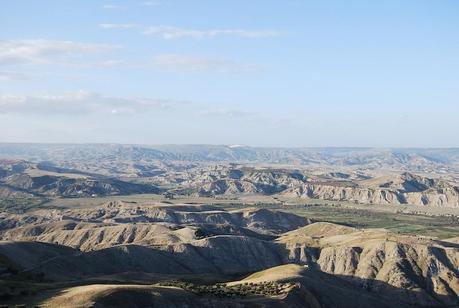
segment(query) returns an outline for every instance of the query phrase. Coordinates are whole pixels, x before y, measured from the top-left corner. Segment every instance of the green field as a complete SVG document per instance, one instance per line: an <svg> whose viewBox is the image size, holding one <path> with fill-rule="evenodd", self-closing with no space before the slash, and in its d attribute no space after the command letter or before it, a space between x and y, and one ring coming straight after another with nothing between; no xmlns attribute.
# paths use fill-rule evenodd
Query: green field
<svg viewBox="0 0 459 308"><path fill-rule="evenodd" d="M357 228L384 228L400 234L431 236L443 239L455 237L459 236L459 217L439 216L431 216L407 214L377 210L372 210L370 205L366 207L369 209L353 208L342 205L331 204L325 205L289 205L267 204L256 204L255 207L265 208L286 211L312 219L314 221L322 221L346 225ZM242 205L235 203L229 205L225 204L219 205L225 208L241 208Z"/></svg>
<svg viewBox="0 0 459 308"><path fill-rule="evenodd" d="M42 199L38 198L16 199L0 199L0 210L12 213L21 213L37 209L78 208L85 208L98 206L110 201L119 200L137 205L144 203L159 203L157 202L200 204L211 204L228 209L238 209L246 207L255 207L286 211L309 218L315 221L323 221L341 224L358 228L384 228L400 234L431 236L445 239L459 236L459 217L457 209L437 208L426 208L422 210L434 213L430 215L419 215L400 213L401 210L412 209L417 209L416 207L402 206L357 205L343 202L332 202L320 200L283 200L269 197L261 198L256 195L252 198L244 197L212 198L183 196L172 200L166 200L160 195L141 194L143 195L119 196L88 198L68 198Z"/></svg>

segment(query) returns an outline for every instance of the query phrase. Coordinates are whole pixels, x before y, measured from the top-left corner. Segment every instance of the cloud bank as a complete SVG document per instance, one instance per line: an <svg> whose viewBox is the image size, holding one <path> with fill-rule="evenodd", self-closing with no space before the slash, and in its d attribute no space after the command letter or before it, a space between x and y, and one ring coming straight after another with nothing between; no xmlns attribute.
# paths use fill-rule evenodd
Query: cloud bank
<svg viewBox="0 0 459 308"><path fill-rule="evenodd" d="M70 58L90 54L109 51L121 48L121 46L117 45L86 43L82 43L71 41L65 41L38 39L33 39L31 40L8 40L0 41L0 65L27 64L46 64L60 62L64 62Z"/></svg>
<svg viewBox="0 0 459 308"><path fill-rule="evenodd" d="M119 24L113 23L103 23L98 26L104 29L121 29L140 28L143 34L157 37L165 39L179 39L183 38L200 39L222 37L224 36L229 37L254 38L263 38L280 36L282 34L278 31L270 31L266 30L260 31L237 29L207 29L203 30L182 28L178 27L165 25L147 26L141 26L129 23L123 23Z"/></svg>
<svg viewBox="0 0 459 308"><path fill-rule="evenodd" d="M147 35L151 35L167 39L191 38L195 39L212 38L219 36L231 36L247 38L260 38L278 36L281 34L276 31L255 31L236 29L215 29L205 30L187 29L176 27L170 26L160 25L158 26L151 26L146 28L143 33Z"/></svg>
<svg viewBox="0 0 459 308"><path fill-rule="evenodd" d="M102 23L104 24L100 24L99 26L104 29L129 29L137 27L135 24L120 24L106 23Z"/></svg>
<svg viewBox="0 0 459 308"><path fill-rule="evenodd" d="M71 92L59 95L46 94L34 95L16 95L6 94L0 95L0 113L38 114L41 115L76 115L101 114L128 115L154 111L171 109L182 102L163 99L153 98L131 97L126 98L118 97L107 97L91 92L80 90L79 91Z"/></svg>

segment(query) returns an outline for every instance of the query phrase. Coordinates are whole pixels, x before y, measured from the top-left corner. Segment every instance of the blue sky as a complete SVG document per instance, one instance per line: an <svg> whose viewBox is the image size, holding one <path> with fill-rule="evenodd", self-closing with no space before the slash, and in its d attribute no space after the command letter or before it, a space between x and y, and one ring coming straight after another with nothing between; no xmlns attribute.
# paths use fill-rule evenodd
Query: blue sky
<svg viewBox="0 0 459 308"><path fill-rule="evenodd" d="M258 146L364 146L387 147L459 147L459 1L337 1L262 0L240 1L168 0L132 1L11 0L1 2L0 19L0 142L99 142L159 144L176 143L244 144Z"/></svg>

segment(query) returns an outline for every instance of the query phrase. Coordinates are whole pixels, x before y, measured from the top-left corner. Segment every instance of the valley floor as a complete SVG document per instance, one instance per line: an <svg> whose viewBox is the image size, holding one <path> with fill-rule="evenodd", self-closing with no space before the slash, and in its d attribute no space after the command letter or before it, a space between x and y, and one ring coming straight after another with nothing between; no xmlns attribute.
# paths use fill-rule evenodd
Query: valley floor
<svg viewBox="0 0 459 308"><path fill-rule="evenodd" d="M400 234L433 236L445 239L459 236L459 208L418 206L410 205L361 205L347 202L318 200L307 200L300 198L284 198L277 196L263 196L257 195L247 196L221 196L217 198L203 197L177 196L173 199L165 199L162 195L143 194L137 195L88 198L56 198L44 200L36 198L26 200L26 206L16 200L11 200L14 204L10 210L21 212L30 209L40 209L47 210L51 209L90 208L101 205L107 202L118 200L140 203L165 202L173 204L208 204L227 209L241 209L247 207L253 207L285 211L309 218L315 221L324 221L347 225L359 228L384 228ZM0 208L5 209L7 201L3 200L3 208L0 200Z"/></svg>

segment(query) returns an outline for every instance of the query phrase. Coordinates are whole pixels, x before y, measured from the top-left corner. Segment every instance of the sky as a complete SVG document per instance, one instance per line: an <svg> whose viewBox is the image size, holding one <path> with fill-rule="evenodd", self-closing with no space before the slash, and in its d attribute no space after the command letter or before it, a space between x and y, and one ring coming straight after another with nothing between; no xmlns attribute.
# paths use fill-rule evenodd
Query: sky
<svg viewBox="0 0 459 308"><path fill-rule="evenodd" d="M459 147L459 0L393 0L334 0L120 0L116 1L80 0L2 0L0 11L0 142L126 143L131 144L232 144L281 147L351 146L388 147Z"/></svg>

